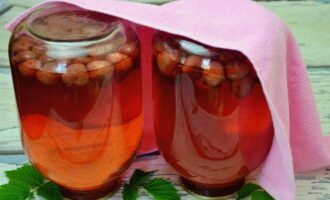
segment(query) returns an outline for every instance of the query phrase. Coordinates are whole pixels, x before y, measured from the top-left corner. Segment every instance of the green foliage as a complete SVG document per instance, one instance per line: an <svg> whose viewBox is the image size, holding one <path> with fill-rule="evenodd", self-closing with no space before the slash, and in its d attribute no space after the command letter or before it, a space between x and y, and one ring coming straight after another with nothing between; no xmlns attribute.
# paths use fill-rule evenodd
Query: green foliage
<svg viewBox="0 0 330 200"><path fill-rule="evenodd" d="M244 198L250 197L251 199L252 200L273 200L275 199L258 185L251 183L247 183L249 184L245 184L238 193L238 195L237 200L246 199Z"/></svg>
<svg viewBox="0 0 330 200"><path fill-rule="evenodd" d="M149 172L145 172L141 170L137 169L133 174L130 180L129 184L125 184L124 186L123 193L123 200L137 200L139 189L142 188L154 199L157 200L179 200L180 198L175 187L172 184L172 183L162 178L155 178L151 179L151 177L155 172L153 171Z"/></svg>
<svg viewBox="0 0 330 200"><path fill-rule="evenodd" d="M272 196L265 191L257 191L251 194L251 199L254 200L275 200Z"/></svg>
<svg viewBox="0 0 330 200"><path fill-rule="evenodd" d="M6 177L9 179L9 183L4 185L0 186L0 200L26 200L30 199L36 195L46 200L63 200L58 185L45 179L32 165L25 165L15 170L5 172ZM181 200L177 190L170 181L163 178L152 178L156 171L145 172L137 168L130 179L128 184L124 184L123 195L123 200L137 200L140 189L142 189L155 200ZM242 187L238 194L237 200L241 200L250 197L251 200L276 200L258 185L249 183Z"/></svg>
<svg viewBox="0 0 330 200"><path fill-rule="evenodd" d="M10 183L15 182L23 184L32 188L40 186L44 181L44 177L31 165L23 165L23 166L15 170L5 172L6 177L8 178Z"/></svg>
<svg viewBox="0 0 330 200"><path fill-rule="evenodd" d="M3 200L24 200L29 199L34 195L32 194L34 193L30 192L30 188L25 184L19 183L14 182L16 183L11 183L3 185L0 186L0 199Z"/></svg>
<svg viewBox="0 0 330 200"><path fill-rule="evenodd" d="M44 199L49 200L61 200L63 199L61 195L60 190L57 184L56 184L52 182L47 182L47 183L40 186L37 190L37 195L44 198Z"/></svg>
<svg viewBox="0 0 330 200"><path fill-rule="evenodd" d="M146 192L152 197L156 200L178 200L181 198L180 197L177 190L172 184L172 183L162 178L155 178L150 181L151 182L146 183L143 187Z"/></svg>
<svg viewBox="0 0 330 200"><path fill-rule="evenodd" d="M136 200L138 197L138 187L132 187L132 186L128 184L124 184L123 191L122 196L123 194L123 200Z"/></svg>
<svg viewBox="0 0 330 200"><path fill-rule="evenodd" d="M23 165L23 166L14 170L9 171L5 172L6 177L9 179L9 183L4 185L0 186L0 200L25 200L30 199L34 196L37 195L44 198L46 200L61 200L63 199L61 195L58 187L54 182L46 181L42 174L40 174L38 170L31 165Z"/></svg>

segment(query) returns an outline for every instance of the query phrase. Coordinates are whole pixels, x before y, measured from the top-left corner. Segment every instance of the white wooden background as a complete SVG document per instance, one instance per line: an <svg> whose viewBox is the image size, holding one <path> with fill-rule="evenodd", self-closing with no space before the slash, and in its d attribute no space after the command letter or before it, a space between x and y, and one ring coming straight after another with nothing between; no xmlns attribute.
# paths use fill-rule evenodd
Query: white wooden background
<svg viewBox="0 0 330 200"><path fill-rule="evenodd" d="M329 104L330 100L330 0L325 0L313 1L275 1L259 2L277 14L288 23L293 32L296 37L302 52L305 62L308 67L309 76L313 87L317 102L318 109L320 113L322 129L325 135L330 135L330 108ZM27 162L26 158L22 153L22 148L19 139L19 133L14 96L9 67L7 52L8 39L10 35L3 27L4 23L9 21L19 13L42 0L8 0L4 10L0 12L0 100L0 184L5 183L6 179L2 176L4 171L15 168L19 165ZM330 168L323 170L296 175L297 195L297 200L330 200ZM176 173L166 164L160 156L153 156L135 162L126 173L124 176L125 181L135 168L140 168L148 170L160 170L158 175L169 179L174 182L179 190L183 200L190 200L195 199L182 190L178 183ZM121 200L120 191L110 198L116 200ZM149 198L142 194L140 200L148 200ZM6 0L0 0L0 10L1 10L1 3ZM158 0L159 3L169 0ZM144 2L150 0L138 0ZM255 178L251 177L252 182Z"/></svg>

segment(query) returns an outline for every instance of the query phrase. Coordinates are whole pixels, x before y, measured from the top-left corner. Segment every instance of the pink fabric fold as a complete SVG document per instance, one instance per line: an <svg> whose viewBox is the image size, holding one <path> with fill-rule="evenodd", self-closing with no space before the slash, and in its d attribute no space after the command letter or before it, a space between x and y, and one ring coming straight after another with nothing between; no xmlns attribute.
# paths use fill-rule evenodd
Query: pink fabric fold
<svg viewBox="0 0 330 200"><path fill-rule="evenodd" d="M266 98L272 114L275 132L272 148L262 168L258 178L260 184L278 200L295 200L295 192L294 171L301 172L323 168L330 165L330 142L322 136L319 118L305 66L303 62L296 42L289 29L285 23L269 11L257 3L247 0L210 0L206 1L200 0L182 0L158 6L128 2L105 0L94 1L86 0L53 0L38 5L23 13L7 25L7 29L12 30L28 13L37 8L61 2L65 6L72 4L83 8L106 13L126 19L140 25L137 29L143 45L142 53L144 86L145 124L145 131L142 148L143 153L156 149L151 112L151 59L150 43L153 30L156 29L184 36L218 48L234 49L240 51L248 57L253 64L261 81Z"/></svg>

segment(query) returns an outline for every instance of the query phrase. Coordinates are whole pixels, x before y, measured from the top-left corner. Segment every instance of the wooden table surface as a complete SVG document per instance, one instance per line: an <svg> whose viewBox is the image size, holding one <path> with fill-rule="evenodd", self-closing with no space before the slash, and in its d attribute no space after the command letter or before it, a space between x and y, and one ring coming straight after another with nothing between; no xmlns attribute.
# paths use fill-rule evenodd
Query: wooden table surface
<svg viewBox="0 0 330 200"><path fill-rule="evenodd" d="M269 1L260 3L279 15L282 19L288 23L297 39L307 66L309 75L317 102L317 106L320 114L322 129L324 135L330 135L330 108L329 104L330 100L330 4L328 0L319 1ZM10 33L3 29L3 25L18 14L41 0L30 0L26 1L18 0L9 0L4 10L0 11L0 84L0 185L7 181L2 172L8 170L13 169L20 165L29 162L23 153L19 137L19 131L17 118L17 114L12 83L7 56L7 47ZM296 174L297 196L296 200L330 200L330 169L326 169L302 174ZM135 168L140 168L148 170L159 170L158 175L169 179L174 182L184 200L188 200L195 199L186 193L178 184L176 173L168 166L160 156L150 156L136 161L124 175L125 181ZM109 199L121 199L120 191ZM144 200L150 199L142 193L139 199ZM254 181L254 176L250 176L250 180ZM139 0L142 1L151 1L149 0ZM159 0L159 2L164 1L168 0Z"/></svg>

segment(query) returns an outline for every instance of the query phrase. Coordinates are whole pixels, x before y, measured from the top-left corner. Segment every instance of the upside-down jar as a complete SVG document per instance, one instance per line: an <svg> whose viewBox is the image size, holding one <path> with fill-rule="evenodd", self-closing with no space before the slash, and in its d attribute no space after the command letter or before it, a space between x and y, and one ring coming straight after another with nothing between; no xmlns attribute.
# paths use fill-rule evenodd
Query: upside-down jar
<svg viewBox="0 0 330 200"><path fill-rule="evenodd" d="M59 185L64 196L74 199L95 199L105 196L114 191L119 182L119 176L128 168L135 156L140 143L140 139L142 131L142 106L141 73L139 61L140 45L138 38L131 23L111 16L74 7L52 6L35 11L19 23L12 35L9 50L10 61L21 127L21 136L24 149L32 164L45 176Z"/></svg>
<svg viewBox="0 0 330 200"><path fill-rule="evenodd" d="M177 172L181 176L180 180L184 188L190 192L202 198L221 199L236 192L244 183L245 177L262 163L266 157L271 147L273 135L273 128L271 114L263 92L261 84L251 62L241 52L225 49L214 48L186 38L158 31L155 35L153 42L153 93L154 121L158 144L160 150L165 159Z"/></svg>

